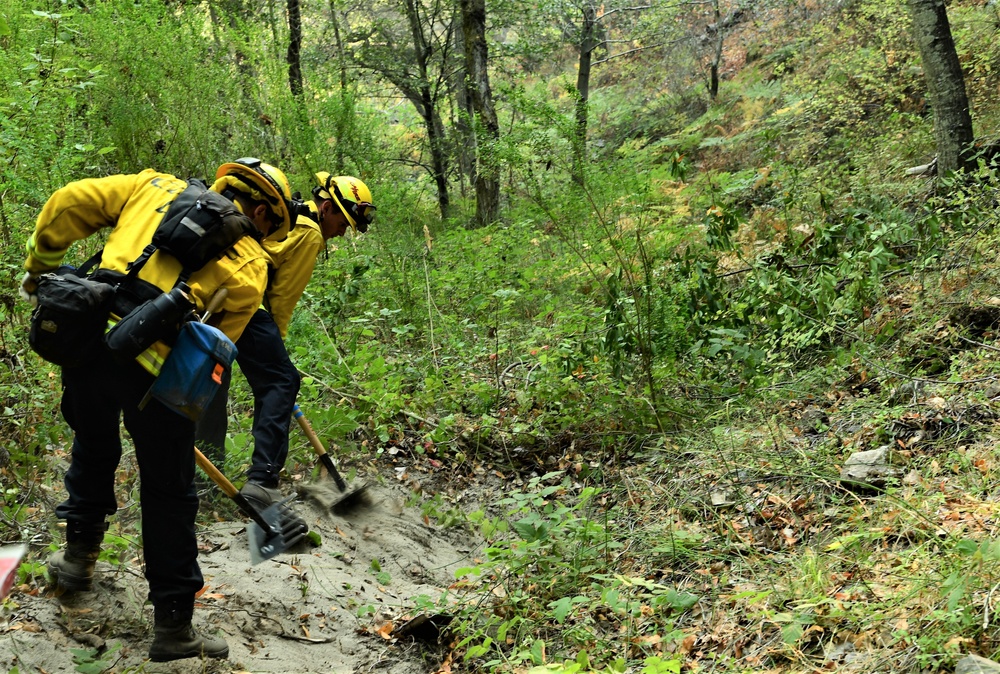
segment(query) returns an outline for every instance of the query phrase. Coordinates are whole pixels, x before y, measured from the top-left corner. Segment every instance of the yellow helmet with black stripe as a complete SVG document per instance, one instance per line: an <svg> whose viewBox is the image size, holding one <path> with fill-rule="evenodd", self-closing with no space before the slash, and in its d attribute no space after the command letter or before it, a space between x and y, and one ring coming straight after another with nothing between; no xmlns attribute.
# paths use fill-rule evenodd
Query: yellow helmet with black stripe
<svg viewBox="0 0 1000 674"><path fill-rule="evenodd" d="M229 176L236 178L236 188L249 194L252 199L267 203L275 217L273 221L275 226L265 238L279 241L286 237L292 225L290 202L292 197L290 184L284 173L279 169L258 159L247 157L220 165L217 170L216 180Z"/></svg>
<svg viewBox="0 0 1000 674"><path fill-rule="evenodd" d="M367 231L369 225L373 222L376 208L372 202L372 196L368 187L360 180L351 176L333 176L327 172L320 172L315 174L318 184L313 190L314 196L323 199L329 199L335 202L347 218L349 223L355 231L363 233Z"/></svg>

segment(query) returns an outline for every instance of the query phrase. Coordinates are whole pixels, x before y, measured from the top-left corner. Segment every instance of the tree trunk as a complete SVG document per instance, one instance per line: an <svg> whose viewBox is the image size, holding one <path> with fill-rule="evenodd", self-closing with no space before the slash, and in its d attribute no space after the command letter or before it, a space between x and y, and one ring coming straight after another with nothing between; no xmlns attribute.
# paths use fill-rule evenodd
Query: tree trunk
<svg viewBox="0 0 1000 674"><path fill-rule="evenodd" d="M289 83L292 96L300 100L303 93L303 79L300 58L302 39L302 29L300 5L300 0L287 0L287 7L289 31L289 42L286 59L288 64Z"/></svg>
<svg viewBox="0 0 1000 674"><path fill-rule="evenodd" d="M428 71L429 49L423 30L422 23L415 0L405 0L403 4L410 25L419 75L419 82L417 86L419 101L418 107L424 120L430 148L433 177L437 186L439 208L443 219L450 215L450 203L447 180L448 164L444 141L445 139L444 128L432 89Z"/></svg>
<svg viewBox="0 0 1000 674"><path fill-rule="evenodd" d="M470 78L467 67L463 61L462 67L456 67L454 73L450 79L450 86L453 92L457 112L452 113L453 123L458 139L456 154L459 167L460 187L464 198L466 179L470 185L475 183L476 176L475 169L475 150L476 140L472 122L474 114ZM455 31L455 43L456 51L465 54L464 32Z"/></svg>
<svg viewBox="0 0 1000 674"><path fill-rule="evenodd" d="M583 20L579 50L579 63L577 83L576 124L574 151L573 180L580 185L584 185L584 169L586 157L588 117L589 84L591 73L592 53L598 43L595 36L596 32L596 11L593 5L588 4L583 7Z"/></svg>
<svg viewBox="0 0 1000 674"><path fill-rule="evenodd" d="M240 40L230 40L223 37L222 44L227 44L230 52L229 56L238 71L238 83L243 93L242 98L235 103L244 107L261 124L260 133L271 141L271 148L261 147L259 154L264 155L270 153L277 154L277 148L275 147L273 129L270 129L264 109L260 105L255 86L257 75L252 58L244 51ZM214 32L224 23L230 31L239 34L239 24L247 15L246 8L241 0L210 0L209 7Z"/></svg>
<svg viewBox="0 0 1000 674"><path fill-rule="evenodd" d="M446 219L450 214L450 198L447 180L448 166L448 161L445 149L445 137L444 126L435 102L430 93L430 88L428 87L421 94L424 109L426 112L424 118L431 155L432 174L437 187L439 208L442 219Z"/></svg>
<svg viewBox="0 0 1000 674"><path fill-rule="evenodd" d="M485 36L486 24L486 11L485 0L460 0L465 52L465 60L473 109L477 120L476 166L475 179L476 201L476 226L485 226L497 221L499 212L499 190L498 169L492 152L499 137L499 126L494 106L488 74L488 47Z"/></svg>
<svg viewBox="0 0 1000 674"><path fill-rule="evenodd" d="M717 98L719 86L719 70L723 48L723 28L721 24L721 14L718 0L714 0L714 25L716 26L715 43L715 50L712 61L710 65L710 76L709 91L710 99L713 101Z"/></svg>
<svg viewBox="0 0 1000 674"><path fill-rule="evenodd" d="M346 60L346 53L342 40L340 30L340 21L337 14L335 0L330 0L329 7L330 19L334 34L340 80L340 86L342 90L346 90L348 82Z"/></svg>
<svg viewBox="0 0 1000 674"><path fill-rule="evenodd" d="M963 74L952 37L944 0L907 0L914 28L914 36L919 48L929 95L934 113L934 129L937 148L937 169L939 177L955 171L969 168L973 165L972 156L973 129Z"/></svg>
<svg viewBox="0 0 1000 674"><path fill-rule="evenodd" d="M352 120L348 115L348 111L353 116L353 97L348 90L348 80L345 56L346 52L343 45L340 30L340 21L336 11L335 0L330 0L329 5L330 19L333 30L337 52L340 92L342 106L336 121L336 142L334 148L334 166L331 170L336 174L344 173L345 169L344 139L348 130L348 121ZM348 101L352 101L350 107L346 106Z"/></svg>

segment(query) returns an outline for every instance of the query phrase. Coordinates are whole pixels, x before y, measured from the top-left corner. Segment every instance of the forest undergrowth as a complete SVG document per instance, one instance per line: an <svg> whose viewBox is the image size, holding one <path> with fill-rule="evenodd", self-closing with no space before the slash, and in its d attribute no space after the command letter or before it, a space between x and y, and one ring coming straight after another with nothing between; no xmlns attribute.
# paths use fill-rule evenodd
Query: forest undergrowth
<svg viewBox="0 0 1000 674"><path fill-rule="evenodd" d="M302 192L331 151L372 186L380 218L367 235L331 243L295 313L286 344L304 379L298 402L349 477L399 487L428 529L471 536L481 543L439 594L406 597L406 614L432 617L436 628L419 646L428 672L599 673L869 671L948 672L966 653L997 658L998 509L1000 378L996 131L1000 57L995 7L972 1L949 5L979 139L975 170L943 179L908 170L934 157L933 123L905 13L890 3L858 0L824 7L812 2L764 3L727 36L721 89L709 98L697 73L681 79L674 63L648 52L607 65L593 91L587 166L573 166L573 102L544 77L497 77L508 133L490 149L503 173L504 217L488 227L471 227L471 196L456 197L453 216L440 218L406 112L380 110L362 91L317 94L315 116L350 131L325 141L301 120L272 59L241 52L241 44L270 44L275 28L248 22L229 45L225 29L201 40L204 19L139 6L50 13L32 9L20 24L0 21L0 106L0 256L8 283L0 292L0 543L28 542L16 592L0 607L0 634L22 599L46 595L45 558L61 541L54 516L71 437L59 414L60 375L26 348L27 307L16 298L24 241L49 191L74 178L156 166L197 175L234 156L273 153ZM137 474L127 460L118 474L120 510L101 561L120 569L139 555ZM152 22L212 77L130 67ZM234 378L226 475L240 476L250 463L252 398L240 376ZM853 454L881 449L888 458L877 485L844 480L840 472ZM285 473L289 485L318 477L306 442L295 441ZM258 90L242 90L216 51L224 44L258 72ZM403 648L364 604L349 607L378 648ZM90 659L78 671L137 671ZM204 527L239 516L223 504ZM69 254L80 262L98 247L90 241Z"/></svg>

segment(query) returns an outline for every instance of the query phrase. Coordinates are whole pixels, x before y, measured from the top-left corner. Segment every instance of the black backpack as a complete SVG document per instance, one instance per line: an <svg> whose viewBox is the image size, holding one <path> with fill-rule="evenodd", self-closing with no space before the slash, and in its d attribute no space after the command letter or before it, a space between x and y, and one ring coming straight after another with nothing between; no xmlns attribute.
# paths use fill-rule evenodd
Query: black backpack
<svg viewBox="0 0 1000 674"><path fill-rule="evenodd" d="M151 243L145 248L140 256L128 264L124 278L138 280L137 275L154 252L159 249L181 261L182 270L174 286L186 282L190 275L230 248L244 236L249 235L259 238L260 232L249 218L241 213L231 200L209 189L203 181L189 178L188 185L171 204L153 235Z"/></svg>
<svg viewBox="0 0 1000 674"><path fill-rule="evenodd" d="M45 360L64 367L75 367L89 362L100 345L114 297L114 287L106 283L94 281L85 276L100 257L99 253L79 269L69 266L62 266L55 271L40 275L36 292L37 304L31 315L28 338L30 347Z"/></svg>
<svg viewBox="0 0 1000 674"><path fill-rule="evenodd" d="M123 319L140 305L159 296L164 290L138 277L140 271L155 251L160 249L181 261L182 270L175 283L175 287L187 281L191 274L199 270L210 260L221 255L245 235L259 237L259 232L250 219L239 212L231 201L207 188L204 182L189 178L188 185L171 204L154 233L151 241L137 258L128 264L124 273L107 269L99 269L90 276L94 279L116 286L116 296L111 311Z"/></svg>
<svg viewBox="0 0 1000 674"><path fill-rule="evenodd" d="M239 211L231 200L211 190L201 180L189 179L188 186L171 204L153 235L151 242L136 259L129 263L125 273L98 270L95 276L102 281L114 273L120 277L111 311L122 318L105 336L105 342L114 354L124 361L131 361L158 339L173 344L183 322L191 317L194 305L187 294L187 279L211 260L217 258L247 235L259 238L260 232L250 219ZM181 261L182 269L172 289L166 292L153 284L138 278L138 273L157 249Z"/></svg>
<svg viewBox="0 0 1000 674"><path fill-rule="evenodd" d="M166 294L185 297L187 279L211 260L224 253L245 235L259 237L259 231L248 217L242 214L230 200L212 191L200 180L190 179L187 186L171 204L143 252L127 266L126 273L101 268L88 275L89 266L100 257L100 252L81 270L65 267L42 277L39 284L39 304L32 316L28 344L46 360L61 366L75 366L88 361L93 354L112 312L122 319L104 337L104 342L124 360L131 360L159 338L172 344L188 312L178 311L179 321L166 321L158 334L149 330L149 324L138 312ZM138 277L138 273L157 249L180 260L182 270L170 293ZM145 323L143 340L132 339L129 334L132 328Z"/></svg>

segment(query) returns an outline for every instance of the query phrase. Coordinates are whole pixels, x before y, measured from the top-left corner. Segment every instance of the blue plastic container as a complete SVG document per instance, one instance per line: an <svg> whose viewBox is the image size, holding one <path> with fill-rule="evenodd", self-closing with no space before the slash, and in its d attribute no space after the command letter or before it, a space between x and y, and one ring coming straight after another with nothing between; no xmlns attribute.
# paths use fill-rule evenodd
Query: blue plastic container
<svg viewBox="0 0 1000 674"><path fill-rule="evenodd" d="M223 332L209 325L198 322L188 322L183 325L181 331L158 376L148 394L172 410L194 421L198 420L211 401L223 381L223 376L230 368L237 354L236 346Z"/></svg>

